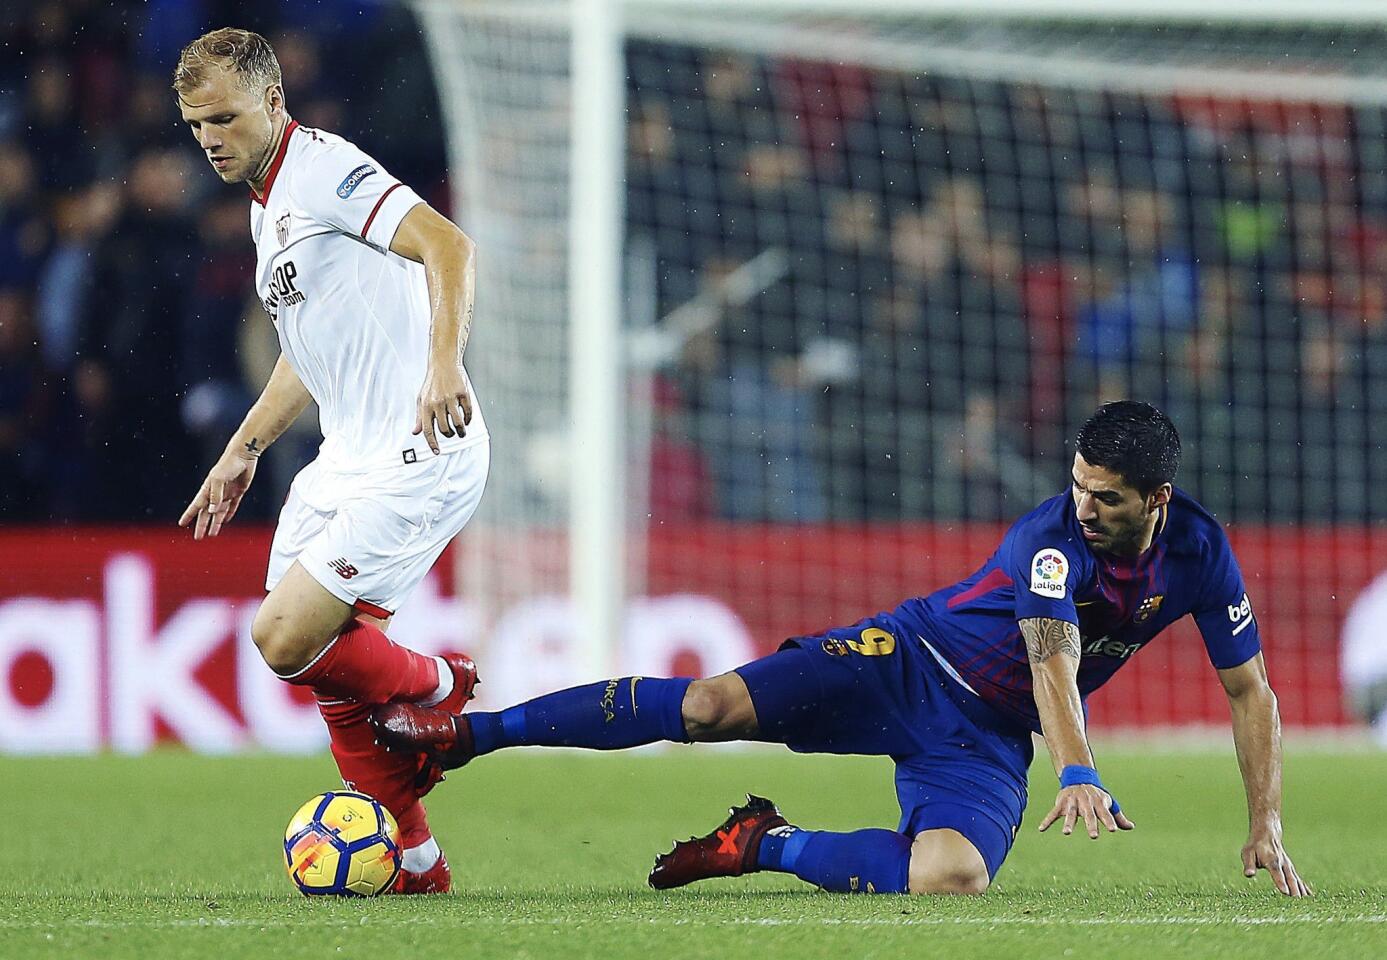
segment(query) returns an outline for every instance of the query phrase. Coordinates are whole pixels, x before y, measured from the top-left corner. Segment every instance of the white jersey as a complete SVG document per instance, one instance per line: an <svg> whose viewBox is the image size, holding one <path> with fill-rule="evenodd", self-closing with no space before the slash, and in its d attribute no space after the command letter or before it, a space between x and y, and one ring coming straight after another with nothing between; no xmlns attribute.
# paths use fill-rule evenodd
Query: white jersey
<svg viewBox="0 0 1387 960"><path fill-rule="evenodd" d="M354 145L338 136L289 122L266 179L263 199L252 195L251 230L257 250L256 290L277 330L282 352L318 405L323 440L318 459L335 472L356 472L423 460L433 456L423 436L412 434L428 362L431 313L424 267L388 251L401 220L422 199ZM465 437L436 435L442 454L486 439L487 433L477 399L473 394L473 416Z"/></svg>
<svg viewBox="0 0 1387 960"><path fill-rule="evenodd" d="M1373 698L1371 691L1387 682L1387 640L1380 626L1387 615L1387 573L1382 573L1363 590L1351 605L1343 626L1340 666L1343 685L1352 700L1362 701L1366 707ZM1380 746L1387 748L1387 708L1378 708L1377 715L1363 717L1374 729L1374 735Z"/></svg>

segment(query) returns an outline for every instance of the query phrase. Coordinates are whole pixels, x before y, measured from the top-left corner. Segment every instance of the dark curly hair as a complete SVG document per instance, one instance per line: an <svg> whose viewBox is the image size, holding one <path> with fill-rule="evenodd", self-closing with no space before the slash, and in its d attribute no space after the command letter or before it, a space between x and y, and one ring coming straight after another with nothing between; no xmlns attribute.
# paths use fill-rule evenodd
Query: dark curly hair
<svg viewBox="0 0 1387 960"><path fill-rule="evenodd" d="M1178 471L1181 452L1181 442L1174 423L1161 411L1148 403L1131 400L1121 400L1103 404L1083 425L1076 436L1077 451L1089 464L1115 472L1145 497L1164 483L1173 482Z"/></svg>

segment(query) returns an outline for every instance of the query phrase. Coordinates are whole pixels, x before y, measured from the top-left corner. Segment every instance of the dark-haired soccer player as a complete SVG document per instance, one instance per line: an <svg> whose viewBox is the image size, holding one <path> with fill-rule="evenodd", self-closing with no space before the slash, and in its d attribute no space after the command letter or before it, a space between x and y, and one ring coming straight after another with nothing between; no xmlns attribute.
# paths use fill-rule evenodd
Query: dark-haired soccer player
<svg viewBox="0 0 1387 960"><path fill-rule="evenodd" d="M709 680L622 678L550 694L497 713L457 715L403 703L377 708L372 721L386 743L398 749L430 751L447 768L511 745L541 745L617 749L655 741L763 740L784 743L797 751L892 756L902 817L897 830L867 829L847 834L805 830L787 823L769 801L752 796L712 833L657 858L648 882L659 889L760 870L784 871L834 891L980 893L986 890L1010 849L1025 806L1032 731L1042 733L1059 777L1060 791L1040 830L1061 819L1067 835L1082 817L1090 837L1133 826L1100 779L1085 733L1084 700L1172 622L1192 614L1232 706L1233 732L1252 823L1241 855L1246 876L1266 868L1278 890L1293 897L1309 894L1282 844L1280 723L1243 579L1220 524L1192 498L1173 486L1181 453L1177 430L1164 414L1144 402L1120 401L1103 405L1079 430L1070 491L1047 500L1011 526L995 554L970 578L847 627L789 640L776 653Z"/></svg>

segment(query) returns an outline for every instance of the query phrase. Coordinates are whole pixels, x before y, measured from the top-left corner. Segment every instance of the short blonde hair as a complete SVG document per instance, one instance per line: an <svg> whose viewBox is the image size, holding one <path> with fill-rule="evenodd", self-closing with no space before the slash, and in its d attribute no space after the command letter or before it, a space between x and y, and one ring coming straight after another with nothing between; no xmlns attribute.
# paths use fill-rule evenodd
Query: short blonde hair
<svg viewBox="0 0 1387 960"><path fill-rule="evenodd" d="M248 30L226 27L209 32L183 47L173 75L173 88L180 96L189 93L208 81L210 67L235 72L239 87L257 92L282 83L281 69L272 47L262 35Z"/></svg>

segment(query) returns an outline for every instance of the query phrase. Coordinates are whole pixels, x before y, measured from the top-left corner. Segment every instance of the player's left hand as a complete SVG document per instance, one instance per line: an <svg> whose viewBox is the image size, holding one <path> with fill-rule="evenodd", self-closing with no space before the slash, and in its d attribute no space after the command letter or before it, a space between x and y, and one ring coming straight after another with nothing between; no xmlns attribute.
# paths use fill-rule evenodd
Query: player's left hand
<svg viewBox="0 0 1387 960"><path fill-rule="evenodd" d="M1254 878L1260 868L1267 870L1276 889L1287 896L1302 897L1313 895L1313 891L1299 876L1282 843L1281 827L1279 821L1254 826L1241 852L1245 877Z"/></svg>
<svg viewBox="0 0 1387 960"><path fill-rule="evenodd" d="M1040 832L1044 832L1056 821L1063 819L1062 833L1067 836L1073 833L1077 820L1083 819L1090 839L1098 839L1100 824L1110 832L1133 830L1136 825L1120 811L1114 812L1112 797L1099 787L1089 784L1077 784L1060 789L1054 806L1039 825Z"/></svg>
<svg viewBox="0 0 1387 960"><path fill-rule="evenodd" d="M430 449L436 456L440 451L437 436L465 436L465 428L472 416L472 404L461 368L455 364L446 364L441 367L430 366L417 400L417 416L413 435L423 434Z"/></svg>

